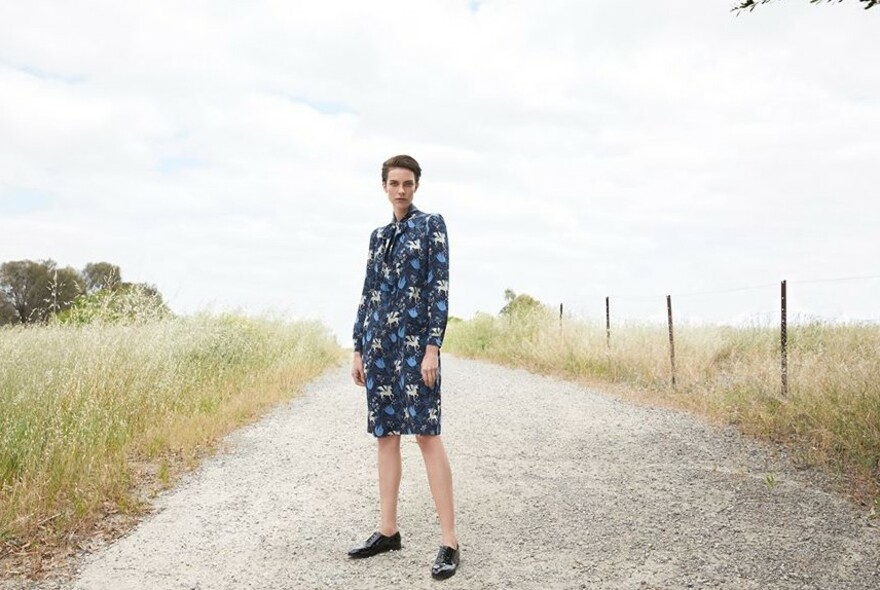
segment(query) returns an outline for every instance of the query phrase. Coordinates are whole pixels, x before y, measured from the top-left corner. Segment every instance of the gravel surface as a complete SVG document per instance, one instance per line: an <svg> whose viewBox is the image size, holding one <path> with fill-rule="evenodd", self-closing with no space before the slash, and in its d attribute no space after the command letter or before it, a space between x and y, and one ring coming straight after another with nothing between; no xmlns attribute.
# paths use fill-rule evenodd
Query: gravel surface
<svg viewBox="0 0 880 590"><path fill-rule="evenodd" d="M157 499L157 511L128 536L82 562L78 578L66 587L78 590L262 589L501 588L675 589L682 588L872 590L880 589L880 530L864 514L831 491L827 476L797 469L770 448L676 411L636 406L574 384L483 363L444 357L443 434L453 468L462 563L457 575L446 581L432 581L429 570L439 544L439 530L418 447L412 437L403 438L404 469L399 511L404 550L363 560L348 560L345 552L375 530L377 505L374 438L367 433L363 392L351 383L347 367L335 368L310 385L305 395L228 438L228 450L205 462L175 489Z"/></svg>

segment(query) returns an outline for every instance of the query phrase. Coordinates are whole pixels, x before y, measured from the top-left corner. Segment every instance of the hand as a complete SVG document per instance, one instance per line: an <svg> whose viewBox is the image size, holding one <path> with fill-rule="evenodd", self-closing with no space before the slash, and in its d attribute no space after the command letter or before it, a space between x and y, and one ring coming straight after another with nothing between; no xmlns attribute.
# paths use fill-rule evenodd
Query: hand
<svg viewBox="0 0 880 590"><path fill-rule="evenodd" d="M365 376L362 357L359 352L354 352L353 358L351 374L355 384L362 387L365 386Z"/></svg>
<svg viewBox="0 0 880 590"><path fill-rule="evenodd" d="M421 366L421 373L423 381L430 389L434 386L437 376L439 365L439 348L435 345L427 345Z"/></svg>

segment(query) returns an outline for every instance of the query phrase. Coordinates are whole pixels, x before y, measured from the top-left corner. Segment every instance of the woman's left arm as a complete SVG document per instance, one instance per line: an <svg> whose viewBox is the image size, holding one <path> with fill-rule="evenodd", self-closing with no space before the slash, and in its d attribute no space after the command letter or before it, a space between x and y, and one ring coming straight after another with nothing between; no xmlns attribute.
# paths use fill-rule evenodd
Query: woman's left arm
<svg viewBox="0 0 880 590"><path fill-rule="evenodd" d="M425 353L421 367L423 381L429 388L434 386L439 365L439 352L445 333L448 315L449 261L447 233L444 218L440 215L431 215L427 222L428 258L427 293L428 333Z"/></svg>
<svg viewBox="0 0 880 590"><path fill-rule="evenodd" d="M432 215L428 221L428 270L427 297L428 327L429 331L427 344L440 348L444 337L448 316L449 264L448 240L445 221L441 215Z"/></svg>

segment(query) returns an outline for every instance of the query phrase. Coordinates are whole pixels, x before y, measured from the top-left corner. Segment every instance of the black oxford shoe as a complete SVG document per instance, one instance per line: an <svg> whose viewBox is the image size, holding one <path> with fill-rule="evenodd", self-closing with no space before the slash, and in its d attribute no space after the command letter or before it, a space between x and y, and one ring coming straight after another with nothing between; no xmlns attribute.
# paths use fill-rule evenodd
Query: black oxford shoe
<svg viewBox="0 0 880 590"><path fill-rule="evenodd" d="M443 545L441 545L431 571L434 578L439 579L443 579L448 578L455 574L459 564L460 558L460 545L456 549Z"/></svg>
<svg viewBox="0 0 880 590"><path fill-rule="evenodd" d="M402 549L400 531L391 536L385 536L378 532L374 532L363 545L352 549L348 553L349 558L367 558L384 552Z"/></svg>

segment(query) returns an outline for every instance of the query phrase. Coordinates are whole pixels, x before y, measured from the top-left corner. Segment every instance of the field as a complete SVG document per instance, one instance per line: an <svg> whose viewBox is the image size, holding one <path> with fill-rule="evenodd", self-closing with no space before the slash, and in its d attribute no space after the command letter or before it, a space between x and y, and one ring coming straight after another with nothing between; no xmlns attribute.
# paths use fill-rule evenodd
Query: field
<svg viewBox="0 0 880 590"><path fill-rule="evenodd" d="M323 326L313 323L294 323L229 315L199 316L127 324L107 323L0 328L0 555L24 554L37 548L57 544L91 528L109 514L137 514L145 505L145 487L153 491L169 485L180 471L192 466L227 433L298 392L305 383L339 360L339 348Z"/></svg>
<svg viewBox="0 0 880 590"><path fill-rule="evenodd" d="M873 504L874 515L880 511L880 324L835 325L815 322L789 325L788 395L781 395L779 327L757 325L746 327L702 326L675 326L676 388L672 389L667 327L634 324L614 327L609 348L604 325L567 318L562 321L546 308L532 312L498 317L480 314L470 320L451 323L443 347L452 353L471 358L478 358L589 383L611 383L616 393L650 403L657 403L693 411L714 420L737 425L745 433L784 444L801 465L822 465L845 477L847 490L860 501Z"/></svg>

